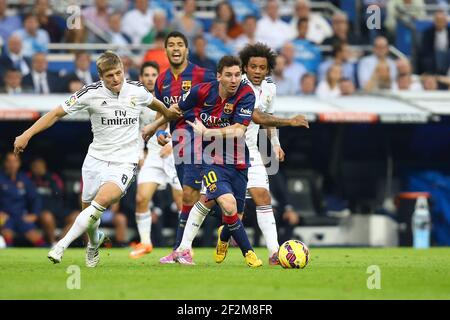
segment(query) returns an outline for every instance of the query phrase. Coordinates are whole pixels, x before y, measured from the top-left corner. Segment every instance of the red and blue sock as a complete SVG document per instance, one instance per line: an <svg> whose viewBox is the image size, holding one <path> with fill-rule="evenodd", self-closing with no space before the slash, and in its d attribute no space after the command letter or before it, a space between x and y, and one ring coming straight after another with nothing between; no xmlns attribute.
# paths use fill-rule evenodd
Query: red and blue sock
<svg viewBox="0 0 450 320"><path fill-rule="evenodd" d="M230 234L234 239L239 246L244 256L249 250L253 250L243 225L237 214L230 216L224 216L223 219ZM222 241L222 236L221 239Z"/></svg>
<svg viewBox="0 0 450 320"><path fill-rule="evenodd" d="M189 214L193 206L189 205L183 205L182 208L181 212L179 216L177 231L176 236L176 242L173 248L174 250L178 248L181 243L184 232L185 226L189 216Z"/></svg>

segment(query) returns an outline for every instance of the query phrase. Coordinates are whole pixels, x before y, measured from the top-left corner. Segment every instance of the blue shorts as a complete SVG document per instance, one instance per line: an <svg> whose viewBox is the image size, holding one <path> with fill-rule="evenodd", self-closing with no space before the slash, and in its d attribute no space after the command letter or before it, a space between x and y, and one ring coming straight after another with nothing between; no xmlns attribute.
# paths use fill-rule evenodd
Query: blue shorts
<svg viewBox="0 0 450 320"><path fill-rule="evenodd" d="M238 170L232 165L218 166L220 165L203 165L203 180L206 187L206 196L207 200L213 200L224 194L230 193L234 195L237 205L237 212L241 214L244 210L245 200L248 178L247 173L248 169Z"/></svg>
<svg viewBox="0 0 450 320"><path fill-rule="evenodd" d="M31 223L25 222L22 218L22 216L18 216L10 215L8 219L4 225L3 224L3 229L6 229L11 230L15 233L22 234L24 234L28 232L37 228L36 224L35 223Z"/></svg>
<svg viewBox="0 0 450 320"><path fill-rule="evenodd" d="M178 177L180 182L182 186L186 185L192 187L193 189L200 190L202 183L202 169L201 165L197 164L185 164L177 164L175 165Z"/></svg>

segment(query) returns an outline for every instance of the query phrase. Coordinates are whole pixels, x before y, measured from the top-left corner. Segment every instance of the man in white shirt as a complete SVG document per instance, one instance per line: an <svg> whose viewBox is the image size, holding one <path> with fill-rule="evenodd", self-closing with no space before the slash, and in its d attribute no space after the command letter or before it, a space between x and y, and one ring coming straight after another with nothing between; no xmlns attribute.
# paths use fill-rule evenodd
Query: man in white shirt
<svg viewBox="0 0 450 320"><path fill-rule="evenodd" d="M309 0L296 0L294 7L294 15L290 23L291 32L293 37L297 37L297 23L300 18L305 18L309 21L308 25L308 29L306 39L313 42L317 44L321 44L325 39L332 36L333 32L332 28L325 18L318 14L311 13Z"/></svg>
<svg viewBox="0 0 450 320"><path fill-rule="evenodd" d="M36 52L47 52L50 39L49 35L47 31L39 28L39 24L36 14L31 13L24 16L24 28L16 31L12 34L18 36L21 38L23 45L23 50L22 52L25 57L29 57L33 56Z"/></svg>
<svg viewBox="0 0 450 320"><path fill-rule="evenodd" d="M259 20L257 24L256 37L257 41L265 44L271 47L272 49L277 50L282 47L283 44L293 38L293 35L289 26L286 22L282 21L279 17L279 5L277 0L268 0L266 6L265 11L266 11L265 15Z"/></svg>
<svg viewBox="0 0 450 320"><path fill-rule="evenodd" d="M301 80L302 76L309 71L301 64L295 61L295 48L292 42L288 42L283 45L281 50L281 54L285 59L285 66L283 74L285 78L291 79L292 82L294 82L296 88L298 88Z"/></svg>
<svg viewBox="0 0 450 320"><path fill-rule="evenodd" d="M175 119L181 114L173 108L168 109L149 92L145 88L139 81L125 81L122 63L120 59L115 53L108 51L100 56L97 61L97 67L101 81L89 85L74 94L62 104L43 116L21 135L17 137L14 143L14 152L17 154L24 151L30 139L35 135L51 126L58 120L69 114L71 115L83 110L88 111L90 116L93 135L93 141L90 146L82 168L83 189L82 194L82 211L78 216L70 230L48 253L48 258L54 263L60 263L64 252L71 243L87 230L89 238L86 254L86 267L95 267L99 261L99 248L106 236L98 230L102 214L110 205L119 201L134 178L139 155L139 118L142 108L147 107L160 112L168 119Z"/></svg>
<svg viewBox="0 0 450 320"><path fill-rule="evenodd" d="M149 8L148 4L148 0L135 0L135 9L128 12L124 15L122 22L122 31L132 39L133 44L140 44L144 36L147 35L153 26L153 11Z"/></svg>
<svg viewBox="0 0 450 320"><path fill-rule="evenodd" d="M22 41L19 35L11 35L7 43L7 49L4 53L0 58L0 68L10 69L12 68L20 70L23 77L30 73L30 63L29 59L24 58L22 51Z"/></svg>
<svg viewBox="0 0 450 320"><path fill-rule="evenodd" d="M386 61L389 66L391 79L397 79L397 71L395 63L393 59L389 57L389 44L387 39L383 36L379 36L374 39L373 54L363 58L359 61L357 69L359 85L360 88L364 88L374 72L378 63L382 61Z"/></svg>

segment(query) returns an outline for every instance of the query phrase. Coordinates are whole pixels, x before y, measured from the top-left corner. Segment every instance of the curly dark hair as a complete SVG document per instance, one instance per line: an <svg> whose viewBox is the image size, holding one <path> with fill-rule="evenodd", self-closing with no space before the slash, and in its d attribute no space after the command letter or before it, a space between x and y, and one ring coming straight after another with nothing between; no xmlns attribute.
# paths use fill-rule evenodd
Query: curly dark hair
<svg viewBox="0 0 450 320"><path fill-rule="evenodd" d="M274 68L276 64L276 58L277 54L268 46L259 42L255 44L248 44L239 52L239 56L242 62L243 72L245 72L244 67L247 67L249 62L250 58L255 57L261 57L267 59L269 75Z"/></svg>

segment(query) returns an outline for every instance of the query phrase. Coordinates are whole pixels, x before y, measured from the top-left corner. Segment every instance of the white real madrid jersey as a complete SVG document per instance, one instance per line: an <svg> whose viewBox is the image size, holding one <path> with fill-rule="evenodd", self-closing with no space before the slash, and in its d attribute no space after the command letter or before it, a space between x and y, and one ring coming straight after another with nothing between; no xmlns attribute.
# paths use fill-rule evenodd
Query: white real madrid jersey
<svg viewBox="0 0 450 320"><path fill-rule="evenodd" d="M143 127L149 124L154 121L155 121L156 115L156 111L152 110L148 108L144 108L141 112L140 119L140 131L141 131ZM155 134L148 140L147 145L148 153L159 153L162 148L162 146L158 144L156 134ZM141 141L142 139L142 144L140 148L143 154L143 147L145 142L143 140L141 134L140 137ZM169 133L169 127L167 127L166 132Z"/></svg>
<svg viewBox="0 0 450 320"><path fill-rule="evenodd" d="M254 91L256 99L255 102L255 110L257 107L260 111L271 114L274 112L274 102L276 94L276 86L270 78L264 79L259 86L252 84L248 79L246 75L242 75L244 79L247 79L248 83ZM246 131L246 143L249 150L251 166L262 165L262 161L261 156L259 152L257 142L260 125L255 123L254 121L251 121Z"/></svg>
<svg viewBox="0 0 450 320"><path fill-rule="evenodd" d="M114 93L105 87L103 81L96 82L90 85L85 86L80 90L71 96L62 106L66 113L70 115L82 110L87 110L90 116L91 124L93 135L93 141L89 147L88 154L95 158L106 161L137 163L139 156L139 117L143 108L145 108L151 104L153 100L153 96L140 82L125 80L122 88L119 94Z"/></svg>

